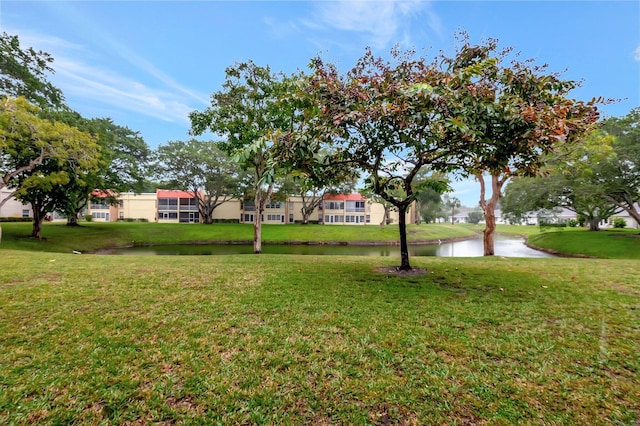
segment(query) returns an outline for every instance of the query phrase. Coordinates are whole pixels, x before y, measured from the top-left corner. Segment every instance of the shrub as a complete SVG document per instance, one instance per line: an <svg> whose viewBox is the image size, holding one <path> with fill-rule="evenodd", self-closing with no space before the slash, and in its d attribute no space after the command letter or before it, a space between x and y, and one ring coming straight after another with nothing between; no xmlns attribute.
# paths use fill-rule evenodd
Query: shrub
<svg viewBox="0 0 640 426"><path fill-rule="evenodd" d="M616 218L613 219L613 224L614 228L616 228L621 229L626 227L626 222L624 219L616 217Z"/></svg>
<svg viewBox="0 0 640 426"><path fill-rule="evenodd" d="M91 214L86 214L84 217L85 221L90 222L91 222L93 218Z"/></svg>
<svg viewBox="0 0 640 426"><path fill-rule="evenodd" d="M578 226L579 224L578 220L574 219L571 219L567 222L567 226L570 227L574 228Z"/></svg>
<svg viewBox="0 0 640 426"><path fill-rule="evenodd" d="M4 218L0 218L0 222L31 222L33 219L30 217L2 217Z"/></svg>

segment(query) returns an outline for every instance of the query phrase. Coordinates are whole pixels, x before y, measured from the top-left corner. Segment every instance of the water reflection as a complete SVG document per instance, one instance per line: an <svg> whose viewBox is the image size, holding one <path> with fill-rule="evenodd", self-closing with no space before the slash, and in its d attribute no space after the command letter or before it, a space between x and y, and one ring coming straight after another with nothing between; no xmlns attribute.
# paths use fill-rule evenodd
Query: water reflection
<svg viewBox="0 0 640 426"><path fill-rule="evenodd" d="M263 245L263 253L270 254L362 256L371 256L400 257L400 250L398 246L358 246L336 245ZM250 254L254 251L251 245L233 244L235 245L162 245L147 247L138 247L109 250L108 254L125 255L213 255ZM409 246L410 256L470 257L483 256L483 243L482 238L436 245L419 245ZM526 247L523 239L515 237L497 236L495 242L495 255L509 257L553 257L552 255Z"/></svg>

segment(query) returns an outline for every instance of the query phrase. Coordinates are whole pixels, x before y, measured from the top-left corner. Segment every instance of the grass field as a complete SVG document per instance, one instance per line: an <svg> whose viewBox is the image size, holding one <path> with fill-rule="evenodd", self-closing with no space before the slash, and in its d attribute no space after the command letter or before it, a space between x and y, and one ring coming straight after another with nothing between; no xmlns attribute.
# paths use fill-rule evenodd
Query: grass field
<svg viewBox="0 0 640 426"><path fill-rule="evenodd" d="M251 239L251 226L219 225L93 224L76 228L46 224L43 242L27 239L29 224L3 224L0 268L0 424L135 424L370 424L374 425L469 424L639 425L640 421L640 238L621 236L638 231L548 232L528 237L538 244L581 254L586 246L598 247L598 256L616 259L412 258L412 266L427 269L424 275L399 276L378 270L398 262L392 258L273 255L198 256L115 256L67 254L73 249L90 250L119 244ZM264 240L396 241L398 228L322 226L266 226ZM460 225L410 227L413 241L467 235L475 231Z"/></svg>
<svg viewBox="0 0 640 426"><path fill-rule="evenodd" d="M414 259L414 264L430 271L423 276L399 277L377 272L376 267L390 264L391 259L282 256L135 257L84 256L4 250L0 259L0 424L170 424L177 423L216 424L636 424L640 419L640 269L637 261L577 259Z"/></svg>
<svg viewBox="0 0 640 426"><path fill-rule="evenodd" d="M79 227L69 227L59 223L45 223L42 233L43 241L26 238L30 233L31 225L27 223L2 223L2 240L0 248L68 253L74 250L85 252L108 247L119 247L134 244L154 244L190 242L242 241L251 242L253 238L253 228L251 224L215 224L211 225L193 224L119 223L86 223ZM348 243L367 242L396 243L399 239L397 225L390 225L382 229L377 225L366 226L348 225L264 225L262 237L264 244L290 242L344 242ZM436 225L410 225L407 230L409 242L413 242L466 237L475 235L474 231L465 227L445 224Z"/></svg>

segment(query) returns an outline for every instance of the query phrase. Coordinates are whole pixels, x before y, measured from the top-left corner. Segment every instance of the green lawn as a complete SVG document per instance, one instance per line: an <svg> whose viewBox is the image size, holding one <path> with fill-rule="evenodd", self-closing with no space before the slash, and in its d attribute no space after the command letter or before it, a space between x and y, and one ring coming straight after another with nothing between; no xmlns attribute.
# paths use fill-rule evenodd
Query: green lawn
<svg viewBox="0 0 640 426"><path fill-rule="evenodd" d="M545 232L530 237L528 242L533 246L552 250L562 254L577 254L594 257L603 258L623 258L640 260L640 233L638 230L622 229L604 229L597 232L591 232L584 230L567 233L563 231L555 232Z"/></svg>
<svg viewBox="0 0 640 426"><path fill-rule="evenodd" d="M242 241L251 242L253 238L253 228L251 224L215 224L211 225L195 224L118 223L86 223L79 227L69 227L59 223L45 223L42 231L43 241L26 238L30 233L31 227L30 223L2 223L2 238L0 248L68 253L74 250L85 252L110 247L119 247L134 244L154 244L190 242ZM382 229L377 225L364 226L352 225L263 225L263 243L304 242L343 242L347 243L370 242L394 243L399 240L398 225L390 225ZM409 225L407 229L409 242L428 241L438 241L439 239L462 238L475 235L474 231L463 227L444 224L436 225Z"/></svg>
<svg viewBox="0 0 640 426"><path fill-rule="evenodd" d="M451 424L535 424L636 425L640 419L640 271L637 261L580 259L414 258L413 263L428 270L426 275L399 277L376 271L376 267L394 264L393 258L347 258L274 255L154 257L81 255L3 250L0 268L0 424Z"/></svg>
<svg viewBox="0 0 640 426"><path fill-rule="evenodd" d="M412 266L427 269L427 274L401 276L377 270L397 264L394 258L274 255L196 256L131 256L75 255L67 253L128 244L251 239L251 225L92 224L76 228L46 223L43 241L28 240L29 224L4 224L0 255L0 424L407 424L533 424L638 425L640 415L640 238L628 236L638 230L590 232L580 230L530 233L530 243L579 255L593 249L597 256L616 259L412 258ZM273 226L264 228L265 241L397 241L396 226ZM462 237L476 231L461 225L421 225L408 228L413 241ZM497 231L518 233L516 229L499 227Z"/></svg>

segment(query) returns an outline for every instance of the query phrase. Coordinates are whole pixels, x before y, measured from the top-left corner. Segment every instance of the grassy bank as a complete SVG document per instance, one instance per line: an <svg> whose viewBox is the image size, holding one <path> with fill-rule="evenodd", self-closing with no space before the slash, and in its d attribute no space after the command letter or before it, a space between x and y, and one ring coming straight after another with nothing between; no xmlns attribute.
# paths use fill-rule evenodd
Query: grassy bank
<svg viewBox="0 0 640 426"><path fill-rule="evenodd" d="M376 266L394 264L394 259L284 256L148 257L83 256L3 250L0 265L0 424L132 423L259 424L636 424L640 419L640 270L636 261L577 259L488 259L416 258L412 263L430 270L425 276L397 277L375 271Z"/></svg>
<svg viewBox="0 0 640 426"><path fill-rule="evenodd" d="M616 259L633 259L640 260L640 231L627 229L605 229L597 232L590 232L586 230L550 232L539 233L528 238L528 242L531 246L548 249L561 254L579 254L592 257Z"/></svg>
<svg viewBox="0 0 640 426"><path fill-rule="evenodd" d="M79 227L68 227L63 224L53 223L45 224L42 231L43 241L26 238L30 233L31 225L27 223L1 223L3 235L0 248L50 252L93 251L101 248L126 246L133 244L158 244L196 242L237 241L253 241L253 228L251 224L215 224L211 225L193 224L119 223L86 223ZM365 226L347 225L264 225L262 237L265 244L291 242L343 242L347 243L368 242L377 242L393 244L399 240L398 225L389 225L383 229L376 225ZM434 241L472 236L475 232L463 227L444 224L436 225L410 225L407 230L409 242L426 241Z"/></svg>

